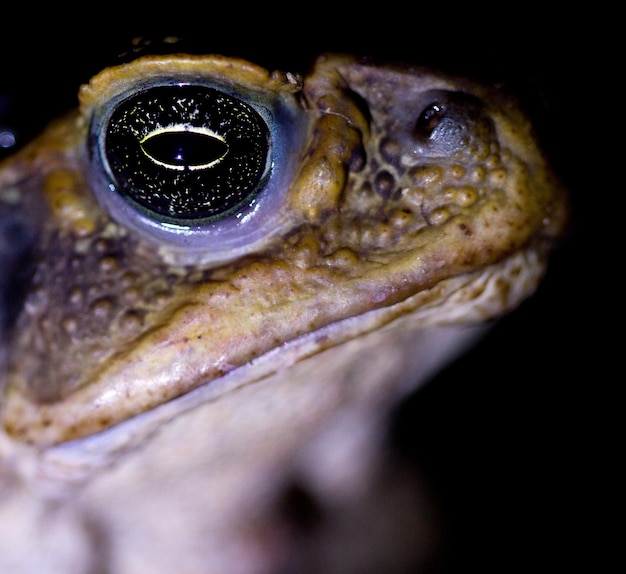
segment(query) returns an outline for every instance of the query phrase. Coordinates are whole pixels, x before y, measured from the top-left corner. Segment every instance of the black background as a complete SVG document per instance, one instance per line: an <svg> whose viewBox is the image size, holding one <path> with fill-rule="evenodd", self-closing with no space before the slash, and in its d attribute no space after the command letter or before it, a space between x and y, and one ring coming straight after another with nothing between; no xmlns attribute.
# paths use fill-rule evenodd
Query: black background
<svg viewBox="0 0 626 574"><path fill-rule="evenodd" d="M543 96L545 143L573 198L572 230L536 295L500 322L478 347L451 366L400 409L396 426L398 442L426 470L436 486L447 520L448 542L445 572L565 572L575 567L596 570L602 555L589 552L602 524L593 511L601 507L603 476L607 469L601 452L608 433L607 389L617 376L606 373L611 353L606 324L619 328L616 292L608 285L615 268L605 265L611 250L618 248L608 230L610 197L619 195L615 181L609 190L601 178L607 167L605 151L611 144L600 133L613 114L606 108L615 88L600 66L613 54L601 44L608 32L591 17L588 8L547 11L547 6L527 4L454 6L438 3L416 4L385 3L374 11L363 4L247 7L243 5L179 4L142 6L90 5L73 14L54 9L50 14L18 8L10 20L4 20L0 64L0 88L5 104L0 123L16 127L23 142L59 112L75 105L77 87L127 47L133 36L158 37L169 33L191 39L204 51L243 56L272 68L305 70L319 51L343 51L417 63L531 86Z"/></svg>

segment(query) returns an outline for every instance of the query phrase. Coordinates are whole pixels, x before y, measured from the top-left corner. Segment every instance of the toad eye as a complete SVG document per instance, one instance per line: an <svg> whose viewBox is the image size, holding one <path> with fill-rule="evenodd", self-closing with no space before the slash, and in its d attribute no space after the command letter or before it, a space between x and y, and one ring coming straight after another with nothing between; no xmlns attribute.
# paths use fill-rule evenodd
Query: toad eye
<svg viewBox="0 0 626 574"><path fill-rule="evenodd" d="M251 106L239 99L210 87L185 85L156 87L132 96L120 103L109 119L105 140L105 156L118 193L136 207L169 223L180 223L222 219L237 210L251 205L271 169L269 131L262 117Z"/></svg>
<svg viewBox="0 0 626 574"><path fill-rule="evenodd" d="M187 82L171 83L165 80L117 95L95 112L91 120L89 150L92 179L96 195L112 217L130 229L136 230L164 245L195 253L203 252L202 262L241 254L276 228L295 162L292 158L298 151L301 135L299 112L294 102L272 93L259 95L243 91L242 95L221 86Z"/></svg>

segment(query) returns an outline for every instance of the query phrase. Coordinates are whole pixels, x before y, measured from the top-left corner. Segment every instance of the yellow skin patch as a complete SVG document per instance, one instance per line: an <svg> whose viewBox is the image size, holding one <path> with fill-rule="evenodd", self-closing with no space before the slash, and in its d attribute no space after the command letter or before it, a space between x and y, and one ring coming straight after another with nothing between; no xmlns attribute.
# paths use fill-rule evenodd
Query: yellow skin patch
<svg viewBox="0 0 626 574"><path fill-rule="evenodd" d="M548 167L525 116L498 90L413 67L378 66L340 55L322 55L308 75L267 71L245 61L221 56L150 56L102 71L80 90L80 109L61 119L17 155L0 165L0 198L19 189L23 202L45 206L35 276L9 345L0 418L7 433L19 441L49 445L93 435L246 366L289 343L323 330L323 339L291 350L291 362L377 329L402 316L415 316L416 328L439 324L473 322L495 318L513 307L533 292L546 266L546 258L565 228L568 213L566 194ZM161 75L204 78L253 99L285 101L295 113L304 132L301 148L289 150L292 176L270 232L235 259L211 260L200 254L185 255L149 239L111 216L94 196L92 175L85 170L89 127L93 117L112 100ZM415 136L416 124L430 93L459 92L471 96L470 111L451 117L460 127L460 140L436 146ZM242 374L241 385L285 365L268 360L262 373Z"/></svg>

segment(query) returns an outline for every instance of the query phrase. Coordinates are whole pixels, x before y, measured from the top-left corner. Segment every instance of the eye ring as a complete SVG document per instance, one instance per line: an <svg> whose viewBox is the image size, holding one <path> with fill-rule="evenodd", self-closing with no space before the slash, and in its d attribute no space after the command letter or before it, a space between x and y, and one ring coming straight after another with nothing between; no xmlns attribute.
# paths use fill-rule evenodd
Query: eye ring
<svg viewBox="0 0 626 574"><path fill-rule="evenodd" d="M253 250L269 237L278 234L288 224L287 192L298 168L299 152L305 137L305 115L294 92L274 90L253 90L195 77L162 77L141 80L93 108L89 124L89 136L86 154L90 179L97 199L114 220L155 243L169 258L182 263L200 263L233 259ZM203 180L207 175L212 178L216 173L218 177L217 191ZM164 176L169 182L170 190L164 197L159 183ZM172 113L175 102L184 110L183 116Z"/></svg>

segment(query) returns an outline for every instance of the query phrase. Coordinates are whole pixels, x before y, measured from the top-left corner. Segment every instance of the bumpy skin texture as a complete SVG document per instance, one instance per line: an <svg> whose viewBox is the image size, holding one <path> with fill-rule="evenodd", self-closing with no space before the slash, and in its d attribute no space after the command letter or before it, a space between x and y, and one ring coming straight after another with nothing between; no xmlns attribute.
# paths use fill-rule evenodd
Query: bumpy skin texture
<svg viewBox="0 0 626 574"><path fill-rule="evenodd" d="M80 109L56 122L33 143L0 167L0 199L4 213L22 213L35 229L34 274L17 319L4 331L0 458L0 509L27 530L34 528L26 517L54 506L66 551L41 550L41 559L51 572L158 572L180 567L181 553L188 572L288 572L306 554L286 532L271 503L294 473L324 491L350 493L349 484L361 484L365 498L381 486L368 464L379 455L374 437L391 405L435 369L466 340L468 327L502 315L532 293L545 270L547 257L567 223L567 200L535 142L531 125L513 101L498 90L415 67L381 66L342 55L322 55L307 76L268 71L226 56L145 57L102 72L80 91ZM269 213L255 222L250 241L235 241L232 249L189 248L161 241L114 214L96 190L101 183L89 151L90 130L111 101L162 76L207 79L263 102L279 101L291 113L293 142L283 159L288 163ZM329 463L325 472L315 469L345 442L355 469L346 473ZM163 533L153 524L161 519L181 524L183 534ZM37 571L37 560L7 561L19 571ZM108 539L106 557L95 551L98 535ZM167 540L158 551L144 546L154 538ZM311 543L311 556L327 556Z"/></svg>

